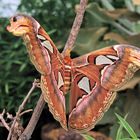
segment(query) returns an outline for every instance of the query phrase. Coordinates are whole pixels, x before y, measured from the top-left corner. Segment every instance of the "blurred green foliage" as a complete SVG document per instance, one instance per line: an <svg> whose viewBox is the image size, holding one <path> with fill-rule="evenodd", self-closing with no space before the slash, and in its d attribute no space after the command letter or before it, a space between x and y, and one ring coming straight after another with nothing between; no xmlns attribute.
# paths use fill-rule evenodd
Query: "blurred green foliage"
<svg viewBox="0 0 140 140"><path fill-rule="evenodd" d="M31 86L32 82L35 78L40 78L38 73L29 61L27 52L23 42L21 38L16 37L11 34L7 32L6 27L9 23L9 19L7 18L1 18L0 21L0 44L1 48L0 63L0 96L1 94L0 103L0 109L7 108L5 109L15 111L20 103L27 93ZM33 1L22 0L20 6L19 4L18 12L21 13L25 13L31 15L36 18L51 36L55 42L61 41L62 37L66 39L66 36L62 35L66 33L71 26L75 15L74 8L75 4L78 3L78 0L74 0L70 2L50 0L48 1L41 1L37 0ZM33 104L29 104L28 108L34 106L37 100L37 98L39 94L39 92L37 92L32 95L35 97L32 97L31 102Z"/></svg>
<svg viewBox="0 0 140 140"><path fill-rule="evenodd" d="M109 45L121 43L135 45L139 47L140 29L140 5L136 5L132 0L90 0L88 5L86 11L83 23L75 45L75 47L72 53L72 57L78 56ZM35 69L30 62L28 58L26 49L21 39L14 36L6 31L6 27L9 22L7 18L0 18L0 50L1 48L0 58L0 109L6 108L9 111L15 112L30 88L34 78L38 78L40 77L38 73ZM61 0L21 0L21 3L18 8L18 12L22 12L31 15L38 20L40 24L44 27L54 41L59 50L62 51L72 25L73 21L75 17L75 5L79 4L79 0L73 0L69 1ZM117 132L118 126L115 122L117 121L113 112L117 112L123 115L128 114L127 120L136 132L140 138L140 121L139 117L140 109L139 100L140 102L139 86L135 87L135 86L140 80L140 74L138 73L130 84L121 91L122 94L120 94L116 101L105 115L103 119L99 123L98 125L111 124L110 130L110 134L114 139ZM33 108L37 100L41 90L36 90L33 94L27 105L27 108Z"/></svg>
<svg viewBox="0 0 140 140"><path fill-rule="evenodd" d="M81 135L83 136L85 140L96 140L94 138L89 135L83 134Z"/></svg>
<svg viewBox="0 0 140 140"><path fill-rule="evenodd" d="M72 1L58 0L59 1L55 0L30 0L32 1L25 0L21 0L21 4L19 7L19 11L22 12L29 14L35 17L35 19L39 21L39 22L46 30L50 35L51 33L51 37L54 38L54 41L61 41L62 36L64 39L64 35L67 31L72 25L74 18L75 13L74 8L77 3L79 3L79 0L70 0Z"/></svg>
<svg viewBox="0 0 140 140"><path fill-rule="evenodd" d="M133 129L126 120L119 115L117 113L116 115L119 121L120 126L119 127L118 132L117 130L116 140L126 139L133 140L138 140L138 138L136 134ZM124 130L129 134L131 138L129 138L125 137L123 130ZM125 118L128 116L126 114L126 117Z"/></svg>

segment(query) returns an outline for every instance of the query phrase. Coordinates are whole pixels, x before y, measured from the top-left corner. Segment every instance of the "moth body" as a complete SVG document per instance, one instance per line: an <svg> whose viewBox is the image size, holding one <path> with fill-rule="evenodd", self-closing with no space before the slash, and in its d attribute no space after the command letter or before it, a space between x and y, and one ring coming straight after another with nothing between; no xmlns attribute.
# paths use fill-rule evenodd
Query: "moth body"
<svg viewBox="0 0 140 140"><path fill-rule="evenodd" d="M60 54L53 42L45 31L36 20L31 17L22 14L18 14L11 18L10 23L11 25L7 27L8 31L12 33L17 36L20 36L24 39L31 61L37 70L41 75L41 89L45 100L48 104L50 111L53 115L56 120L58 120L64 129L71 129L76 131L83 132L87 131L93 128L102 117L109 108L113 102L116 96L116 92L132 78L134 74L140 67L140 49L136 47L129 45L124 44L111 46L106 48L91 52L82 56L73 59L68 55L64 54ZM66 118L65 95L68 91L70 95L69 114L68 121ZM69 50L64 51L69 53Z"/></svg>

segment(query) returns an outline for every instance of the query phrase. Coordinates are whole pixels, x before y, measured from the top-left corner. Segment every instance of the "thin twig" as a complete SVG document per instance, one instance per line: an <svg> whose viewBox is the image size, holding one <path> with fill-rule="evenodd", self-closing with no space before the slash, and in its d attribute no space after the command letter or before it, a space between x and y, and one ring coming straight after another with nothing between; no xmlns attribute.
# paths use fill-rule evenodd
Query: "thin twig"
<svg viewBox="0 0 140 140"><path fill-rule="evenodd" d="M20 115L20 117L27 113L34 111L32 110L34 109L30 109L26 110L20 113L19 117Z"/></svg>
<svg viewBox="0 0 140 140"><path fill-rule="evenodd" d="M31 118L27 126L22 134L19 139L20 140L29 140L30 139L32 134L39 119L43 109L45 105L45 103L42 93L38 101L33 113Z"/></svg>
<svg viewBox="0 0 140 140"><path fill-rule="evenodd" d="M7 118L11 120L12 122L14 119L13 115L8 112L5 114L7 114Z"/></svg>
<svg viewBox="0 0 140 140"><path fill-rule="evenodd" d="M82 23L84 14L86 7L86 6L88 2L88 0L81 0L80 3L78 10L77 8L77 13L74 21L73 24L72 28L67 41L64 48L63 53L62 51L63 56L68 56L70 55L70 51L73 49L74 45L75 42L79 31L80 27Z"/></svg>
<svg viewBox="0 0 140 140"><path fill-rule="evenodd" d="M13 130L18 118L19 118L19 116L22 111L23 110L26 103L31 95L33 91L37 86L38 85L37 80L35 80L32 85L32 86L27 95L24 99L21 105L19 106L18 111L16 114L16 117L15 117L9 132L7 140L10 140Z"/></svg>
<svg viewBox="0 0 140 140"><path fill-rule="evenodd" d="M4 116L5 112L5 108L1 114L0 113L0 118L1 122L5 128L9 131L9 129L10 129L3 116Z"/></svg>

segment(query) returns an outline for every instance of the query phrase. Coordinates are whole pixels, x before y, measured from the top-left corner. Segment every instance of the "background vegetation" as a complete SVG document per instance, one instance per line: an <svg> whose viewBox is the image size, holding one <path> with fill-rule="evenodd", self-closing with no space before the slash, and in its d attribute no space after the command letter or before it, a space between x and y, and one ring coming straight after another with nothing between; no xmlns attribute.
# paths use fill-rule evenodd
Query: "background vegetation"
<svg viewBox="0 0 140 140"><path fill-rule="evenodd" d="M102 48L106 46L121 43L135 45L140 48L140 5L139 0L90 0L86 11L84 21L76 42L75 45L76 46L72 53L72 57L78 56L94 50ZM30 88L34 78L39 78L39 74L32 65L27 57L27 52L24 45L22 40L12 35L6 31L6 27L9 22L7 18L0 18L0 85L0 109L6 108L6 110L14 114L25 96L27 92ZM54 41L56 45L61 52L67 38L72 25L73 21L75 17L75 9L77 5L78 7L79 0L73 0L69 1L61 0L21 0L21 3L18 8L18 12L22 12L31 15L38 20L40 24L44 27ZM116 112L124 116L128 114L126 119L133 128L139 138L140 136L140 121L139 117L140 113L140 89L139 84L140 80L140 76L139 71L135 76L132 81L129 82L127 86L123 87L120 91L116 100L111 107L104 117L95 128L94 130L98 130L105 133L114 139L117 134L118 125L115 113ZM33 108L40 94L40 90L36 90L33 94L30 100L27 105L27 108ZM124 131L124 137L129 137L129 134ZM23 120L25 124L30 115Z"/></svg>

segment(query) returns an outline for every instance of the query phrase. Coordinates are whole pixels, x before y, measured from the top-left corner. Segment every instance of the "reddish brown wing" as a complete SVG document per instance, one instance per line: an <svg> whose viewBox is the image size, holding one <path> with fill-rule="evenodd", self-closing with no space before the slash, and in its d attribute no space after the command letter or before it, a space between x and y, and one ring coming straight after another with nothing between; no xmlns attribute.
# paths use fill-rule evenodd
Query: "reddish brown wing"
<svg viewBox="0 0 140 140"><path fill-rule="evenodd" d="M64 65L61 59L61 55L59 53L57 49L49 37L46 33L42 28L40 28L37 36L41 45L41 50L44 57L43 57L46 63L45 63L44 67L50 69L50 73L46 73L41 76L41 87L44 97L45 101L47 101L49 108L55 119L59 121L63 128L67 129L66 114L65 104L64 89Z"/></svg>
<svg viewBox="0 0 140 140"><path fill-rule="evenodd" d="M92 129L94 126L100 119L103 115L106 110L108 109L115 98L116 97L116 93L110 91L110 92L102 87L98 81L97 76L93 76L92 78L83 72L78 72L78 69L76 73L74 73L74 77L72 83L71 95L70 108L71 112L69 116L69 128L72 129L83 132ZM88 69L90 68L91 70L91 66L86 68ZM86 69L82 69L85 71L86 70ZM86 71L87 73L89 70Z"/></svg>
<svg viewBox="0 0 140 140"><path fill-rule="evenodd" d="M117 45L112 47L107 48L94 52L88 54L78 58L74 59L73 58L73 62L72 83L70 103L70 107L69 126L72 130L73 129L80 131L85 131L89 130L94 127L94 126L100 119L103 115L105 111L109 108L115 98L116 94L115 92L131 78L136 70L138 70L138 68L131 60L131 55L133 51L137 49L126 45L120 46L122 45Z"/></svg>
<svg viewBox="0 0 140 140"><path fill-rule="evenodd" d="M44 96L45 101L47 101L50 111L53 115L56 120L58 120L64 129L67 129L66 116L65 106L64 102L65 104L65 99L62 91L58 88L58 84L57 83L54 75L53 72L50 75L46 76L41 76L41 86L42 92Z"/></svg>
<svg viewBox="0 0 140 140"><path fill-rule="evenodd" d="M45 31L36 20L31 17L22 14L18 14L16 15L10 19L10 24L7 28L10 33L11 31L14 35L21 36L22 36L26 44L27 51L28 51L31 62L32 62L37 70L41 75L41 87L44 97L44 98L48 103L50 110L54 116L61 124L65 129L66 127L65 104L65 99L63 95L64 93L64 82L63 78L64 78L63 70L64 64L63 64L61 56L54 44L48 35Z"/></svg>

